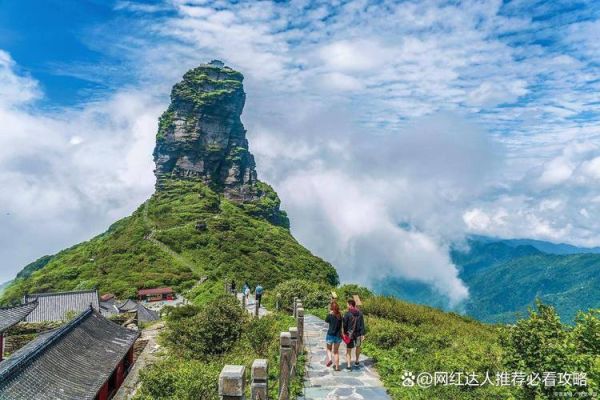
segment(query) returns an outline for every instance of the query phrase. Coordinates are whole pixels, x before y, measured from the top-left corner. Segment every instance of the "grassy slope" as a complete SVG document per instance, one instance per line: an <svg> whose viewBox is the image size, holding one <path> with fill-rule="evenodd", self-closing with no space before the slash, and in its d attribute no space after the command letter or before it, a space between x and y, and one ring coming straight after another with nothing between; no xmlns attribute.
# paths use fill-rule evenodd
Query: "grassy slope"
<svg viewBox="0 0 600 400"><path fill-rule="evenodd" d="M133 297L137 288L170 285L181 291L191 289L202 276L208 276L208 281L192 289L191 297L202 298L222 291L222 280L233 278L253 284L260 282L268 288L282 281L298 275L314 280L336 282L337 274L330 264L314 256L296 241L285 227L273 225L264 219L250 215L251 211L228 201L198 181L170 180L131 216L117 222L104 234L60 252L43 268L24 279L18 279L7 289L2 298L3 303L18 301L24 293L92 288L97 286L101 292L111 292L123 297ZM152 233L152 237L164 243L181 256L176 258L146 238ZM207 226L205 230L196 230L199 221Z"/></svg>

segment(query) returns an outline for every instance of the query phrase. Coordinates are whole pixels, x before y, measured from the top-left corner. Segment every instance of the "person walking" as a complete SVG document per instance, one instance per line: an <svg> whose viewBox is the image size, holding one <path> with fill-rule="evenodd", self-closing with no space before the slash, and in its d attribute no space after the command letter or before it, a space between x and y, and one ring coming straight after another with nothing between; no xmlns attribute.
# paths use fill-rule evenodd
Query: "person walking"
<svg viewBox="0 0 600 400"><path fill-rule="evenodd" d="M342 330L342 315L340 311L339 306L335 300L333 300L330 305L328 314L325 320L328 324L328 329L326 335L326 349L327 351L326 366L330 367L333 363L335 371L340 371L339 348L341 342Z"/></svg>
<svg viewBox="0 0 600 400"><path fill-rule="evenodd" d="M247 305L251 304L249 303L250 287L247 282L244 282L243 288L242 289L242 293L245 298L245 304Z"/></svg>
<svg viewBox="0 0 600 400"><path fill-rule="evenodd" d="M365 330L364 317L361 311L356 308L356 303L354 299L350 299L347 301L348 309L343 318L343 332L350 339L346 344L346 353L347 369L351 370L352 368L351 357L352 349L355 349L355 360L354 365L358 367L360 365L359 360L362 342L364 339Z"/></svg>
<svg viewBox="0 0 600 400"><path fill-rule="evenodd" d="M260 309L261 305L262 296L264 292L264 288L259 284L258 284L255 289L255 301L258 302L258 306Z"/></svg>
<svg viewBox="0 0 600 400"><path fill-rule="evenodd" d="M234 294L236 294L236 284L234 279L233 278L230 285L231 291Z"/></svg>

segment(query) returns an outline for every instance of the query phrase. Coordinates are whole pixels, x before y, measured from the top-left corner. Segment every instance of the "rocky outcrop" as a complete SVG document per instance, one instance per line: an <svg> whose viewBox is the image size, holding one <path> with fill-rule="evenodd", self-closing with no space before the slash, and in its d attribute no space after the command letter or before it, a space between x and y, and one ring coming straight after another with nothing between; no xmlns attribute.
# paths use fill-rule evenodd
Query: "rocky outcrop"
<svg viewBox="0 0 600 400"><path fill-rule="evenodd" d="M245 94L243 88L243 75L226 66L222 62L214 60L189 71L183 76L183 80L174 86L171 93L171 104L160 118L155 150L153 154L156 166L157 190L161 189L165 179L198 179L229 199L247 206L258 216L262 216L276 224L287 226L288 222L287 217L279 208L279 199L269 186L258 181L253 154L249 153L245 129L240 118L245 102Z"/></svg>

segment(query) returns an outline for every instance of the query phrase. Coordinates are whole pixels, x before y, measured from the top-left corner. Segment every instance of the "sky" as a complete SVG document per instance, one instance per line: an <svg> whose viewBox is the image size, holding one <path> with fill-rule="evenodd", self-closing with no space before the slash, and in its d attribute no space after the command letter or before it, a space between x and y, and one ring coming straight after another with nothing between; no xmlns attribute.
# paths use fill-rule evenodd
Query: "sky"
<svg viewBox="0 0 600 400"><path fill-rule="evenodd" d="M0 261L0 282L12 278L26 263L88 239L137 208L154 191L152 152L159 114L168 106L170 89L188 69L215 58L244 73L247 102L242 117L260 178L274 186L291 218L292 231L299 241L337 267L342 279L369 284L392 275L429 284L455 304L469 295L448 255L449 247L462 245L469 234L546 240L584 246L600 246L600 11L600 3L591 1L332 1L247 2L170 0L151 2L84 0L77 2L0 2Z"/></svg>

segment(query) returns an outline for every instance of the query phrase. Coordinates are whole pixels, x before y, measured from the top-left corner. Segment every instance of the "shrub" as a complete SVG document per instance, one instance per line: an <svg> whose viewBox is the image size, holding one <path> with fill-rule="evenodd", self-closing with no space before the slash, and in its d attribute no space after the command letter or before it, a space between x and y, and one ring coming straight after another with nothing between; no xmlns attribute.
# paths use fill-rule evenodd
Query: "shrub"
<svg viewBox="0 0 600 400"><path fill-rule="evenodd" d="M162 308L161 313L167 320L172 321L176 321L180 320L184 318L189 318L194 316L198 313L200 309L196 306L191 304L176 307L168 305Z"/></svg>
<svg viewBox="0 0 600 400"><path fill-rule="evenodd" d="M266 356L270 343L275 339L275 332L273 328L274 324L274 318L270 316L266 316L259 319L255 318L249 321L245 328L245 335L253 350L260 356Z"/></svg>
<svg viewBox="0 0 600 400"><path fill-rule="evenodd" d="M288 311L292 310L293 302L294 297L299 297L303 302L303 306L306 308L319 308L326 307L330 301L331 291L332 290L330 286L325 285L298 279L294 279L281 283L275 287L274 292L280 295L280 307Z"/></svg>
<svg viewBox="0 0 600 400"><path fill-rule="evenodd" d="M443 323L439 311L430 307L417 305L404 302L393 297L373 296L363 302L362 310L366 315L370 315L392 320L397 322L406 323L413 325L419 325L427 323Z"/></svg>
<svg viewBox="0 0 600 400"><path fill-rule="evenodd" d="M587 313L580 312L575 320L575 327L570 327L561 323L558 315L553 307L537 301L535 309L531 309L528 319L519 320L515 326L508 330L506 339L507 359L508 366L512 369L527 372L549 371L562 372L586 372L588 377L587 390L598 390L600 377L600 366L598 360L598 349L600 349L600 322L598 310L591 310ZM541 387L522 387L524 398L550 398L554 396L555 388L539 386ZM564 391L571 392L576 389L565 387Z"/></svg>
<svg viewBox="0 0 600 400"><path fill-rule="evenodd" d="M214 365L192 360L174 360L168 358L146 369L141 371L141 378L142 384L140 389L134 398L136 400L156 400L160 399L185 400L212 400L218 397L218 381L219 369Z"/></svg>
<svg viewBox="0 0 600 400"><path fill-rule="evenodd" d="M389 349L399 344L403 341L411 338L412 334L407 332L407 327L398 323L392 321L373 318L368 319L369 328L368 335L369 340L373 342L376 345L384 349Z"/></svg>
<svg viewBox="0 0 600 400"><path fill-rule="evenodd" d="M231 348L231 347L240 336L245 315L238 302L233 296L223 295L209 302L194 315L187 317L182 314L180 318L169 317L166 331L164 337L167 344L173 351L194 359L203 359L207 356L222 354Z"/></svg>
<svg viewBox="0 0 600 400"><path fill-rule="evenodd" d="M354 295L358 295L362 301L364 301L374 295L368 288L355 284L344 284L335 289L335 290L338 295L338 300L340 304L350 298Z"/></svg>

